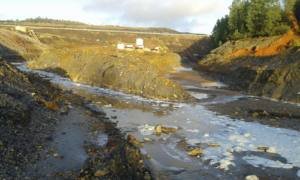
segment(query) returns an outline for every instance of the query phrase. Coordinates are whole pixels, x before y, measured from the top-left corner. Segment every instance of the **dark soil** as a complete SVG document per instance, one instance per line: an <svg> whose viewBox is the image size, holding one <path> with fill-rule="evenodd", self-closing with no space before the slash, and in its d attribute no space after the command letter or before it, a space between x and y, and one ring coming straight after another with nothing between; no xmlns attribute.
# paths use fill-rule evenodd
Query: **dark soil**
<svg viewBox="0 0 300 180"><path fill-rule="evenodd" d="M81 118L88 123L89 129L92 127L96 130L100 127L108 136L108 143L102 147L98 147L86 141L84 148L89 157L82 167L66 172L56 172L50 175L49 178L70 179L74 179L78 177L85 179L95 179L99 178L116 179L126 178L129 179L138 179L151 178L150 173L145 169L141 154L137 148L130 144L124 139L124 135L106 118L104 113L91 110L85 106L88 102L70 92L65 92L54 86L47 81L33 75L22 73L1 59L0 64L0 149L0 179L6 179L41 178L46 174L38 174L36 170L39 163L48 156L43 152L50 152L50 145L53 140L54 133L60 123L64 121L70 121L70 107L75 112L82 113Z"/></svg>
<svg viewBox="0 0 300 180"><path fill-rule="evenodd" d="M242 98L238 100L227 103L222 104L218 104L208 105L208 108L221 114L227 115L235 119L244 120L250 122L256 122L274 127L285 128L300 131L300 107L296 105L281 102L273 101L256 97L257 98Z"/></svg>

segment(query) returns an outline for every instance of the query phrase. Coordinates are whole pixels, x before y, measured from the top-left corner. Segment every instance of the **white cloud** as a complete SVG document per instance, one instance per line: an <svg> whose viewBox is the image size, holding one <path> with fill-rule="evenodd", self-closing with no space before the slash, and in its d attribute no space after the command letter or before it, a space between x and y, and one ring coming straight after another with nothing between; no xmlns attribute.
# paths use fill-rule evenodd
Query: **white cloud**
<svg viewBox="0 0 300 180"><path fill-rule="evenodd" d="M210 33L217 19L227 13L232 0L43 0L45 1L37 0L0 0L0 9L1 19L18 19L33 18L38 16L59 19L63 19L81 21L92 24L109 25L138 26L146 26L167 27L182 31L186 31L200 33Z"/></svg>
<svg viewBox="0 0 300 180"><path fill-rule="evenodd" d="M103 21L108 21L115 22L115 24L142 26L158 26L174 28L178 30L184 31L201 32L210 33L211 29L217 18L218 18L226 13L231 0L142 0L144 1L138 0L91 0L83 9L88 12L98 13L106 16L106 19L102 18Z"/></svg>

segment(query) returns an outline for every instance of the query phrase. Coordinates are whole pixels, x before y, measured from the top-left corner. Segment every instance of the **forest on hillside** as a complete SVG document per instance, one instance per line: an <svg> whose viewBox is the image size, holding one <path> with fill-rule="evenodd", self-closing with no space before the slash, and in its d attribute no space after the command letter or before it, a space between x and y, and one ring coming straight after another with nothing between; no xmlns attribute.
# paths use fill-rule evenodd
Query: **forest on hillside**
<svg viewBox="0 0 300 180"><path fill-rule="evenodd" d="M290 30L297 31L299 30L298 23L300 20L300 0L233 0L232 4L230 7L230 11L228 15L226 15L217 21L212 33L212 37L216 45L219 45L229 40L236 40L246 38L279 35L283 34Z"/></svg>
<svg viewBox="0 0 300 180"><path fill-rule="evenodd" d="M14 24L31 23L43 23L54 24L71 25L87 25L84 23L75 21L65 20L52 19L48 18L36 17L38 18L30 18L23 20L0 20L0 23L3 24Z"/></svg>

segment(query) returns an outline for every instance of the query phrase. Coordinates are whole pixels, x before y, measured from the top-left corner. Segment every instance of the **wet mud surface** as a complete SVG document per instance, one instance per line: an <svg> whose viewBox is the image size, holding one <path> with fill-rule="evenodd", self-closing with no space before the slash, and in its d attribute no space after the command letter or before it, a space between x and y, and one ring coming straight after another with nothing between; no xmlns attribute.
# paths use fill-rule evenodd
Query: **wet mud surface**
<svg viewBox="0 0 300 180"><path fill-rule="evenodd" d="M103 110L107 115L127 137L129 143L140 149L147 167L154 178L161 179L241 179L253 174L261 179L295 179L299 178L300 161L299 157L300 132L298 131L299 105L271 101L267 99L250 96L227 90L225 85L202 77L197 79L198 74L190 69L184 69L172 78L181 83L190 94L196 99L192 102L181 103L151 100L106 89L79 84L52 74L38 71L34 72L67 90L86 98L89 102L86 106L95 113ZM89 147L88 154L95 154L95 144L91 143ZM98 174L105 174L105 168L99 168ZM98 160L92 159L89 164L94 164ZM89 167L100 167L98 162L98 166L93 165ZM24 70L26 67L18 67ZM98 147L96 154L100 152ZM91 173L87 169L86 174ZM143 178L148 177L145 173ZM185 75L180 75L183 71ZM239 109L239 114L235 112Z"/></svg>
<svg viewBox="0 0 300 180"><path fill-rule="evenodd" d="M146 178L151 179L151 174L145 169L141 154L138 148L131 144L125 139L124 134L117 129L115 123L109 121L102 109L95 110L90 106L90 102L68 90L62 90L48 79L32 73L18 71L15 67L1 60L0 67L1 87L0 85L1 114L0 119L1 123L0 130L1 135L0 140L0 179L75 179L79 178L88 179L98 178L117 179L121 177L142 179L140 178Z"/></svg>

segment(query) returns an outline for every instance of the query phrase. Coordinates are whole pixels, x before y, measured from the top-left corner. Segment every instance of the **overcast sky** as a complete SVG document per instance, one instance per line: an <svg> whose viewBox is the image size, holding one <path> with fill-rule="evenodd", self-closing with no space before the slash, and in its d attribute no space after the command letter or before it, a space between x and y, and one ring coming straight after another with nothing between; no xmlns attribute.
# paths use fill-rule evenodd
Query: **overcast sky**
<svg viewBox="0 0 300 180"><path fill-rule="evenodd" d="M223 16L227 13L232 0L0 0L0 19L22 19L38 17L38 16L57 19L62 19L80 21L91 24L104 25L142 26L151 27L167 27L182 31L198 33L211 33L213 27L217 19Z"/></svg>

